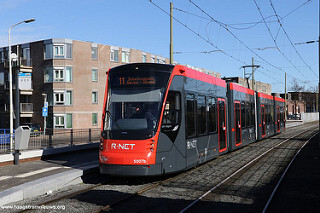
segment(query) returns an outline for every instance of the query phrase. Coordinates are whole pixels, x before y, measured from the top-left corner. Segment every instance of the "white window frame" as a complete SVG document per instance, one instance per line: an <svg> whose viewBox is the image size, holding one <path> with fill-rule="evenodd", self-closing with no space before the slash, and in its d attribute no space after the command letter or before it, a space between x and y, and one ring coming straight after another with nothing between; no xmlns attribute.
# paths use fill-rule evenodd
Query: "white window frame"
<svg viewBox="0 0 320 213"><path fill-rule="evenodd" d="M142 53L142 62L145 63L147 62L147 57L146 53Z"/></svg>
<svg viewBox="0 0 320 213"><path fill-rule="evenodd" d="M65 128L66 115L64 114L54 114L54 128L56 129ZM57 125L57 121L58 119L58 123Z"/></svg>
<svg viewBox="0 0 320 213"><path fill-rule="evenodd" d="M53 94L54 98L54 105L64 105L65 103L65 91L56 90L56 92L55 90Z"/></svg>
<svg viewBox="0 0 320 213"><path fill-rule="evenodd" d="M122 58L122 63L130 63L130 49L126 48L122 48L122 56L121 54Z"/></svg>
<svg viewBox="0 0 320 213"><path fill-rule="evenodd" d="M54 105L57 106L69 106L73 105L73 91L71 90L54 90L53 95L54 101ZM71 99L69 100L65 100L69 97ZM70 95L70 96L67 96L67 93L71 94Z"/></svg>
<svg viewBox="0 0 320 213"><path fill-rule="evenodd" d="M65 54L65 45L63 44L53 44L53 58L64 58ZM58 47L57 51L58 50L56 54L56 47L57 49Z"/></svg>
<svg viewBox="0 0 320 213"><path fill-rule="evenodd" d="M113 62L119 62L119 47L111 46L110 49L110 61ZM115 51L117 52L117 60L115 60L115 54L116 56Z"/></svg>
<svg viewBox="0 0 320 213"><path fill-rule="evenodd" d="M54 74L53 79L54 82L64 82L65 80L65 72L64 67L54 67L53 70ZM59 73L57 78L56 72L57 73ZM61 75L62 72L62 77Z"/></svg>
<svg viewBox="0 0 320 213"><path fill-rule="evenodd" d="M73 128L73 114L69 113L65 114L54 114L53 118L54 122L54 129L69 129ZM71 115L71 127L67 127L68 125L68 121L67 119L68 115ZM58 120L58 125L57 123Z"/></svg>

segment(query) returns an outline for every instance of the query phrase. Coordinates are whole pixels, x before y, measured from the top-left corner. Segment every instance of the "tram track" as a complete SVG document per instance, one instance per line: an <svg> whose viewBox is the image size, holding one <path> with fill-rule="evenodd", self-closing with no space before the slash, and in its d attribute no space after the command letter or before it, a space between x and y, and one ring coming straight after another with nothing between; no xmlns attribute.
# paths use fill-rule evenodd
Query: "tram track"
<svg viewBox="0 0 320 213"><path fill-rule="evenodd" d="M180 174L172 176L163 180L150 182L148 183L136 186L127 185L120 182L117 178L108 180L107 182L99 183L91 185L75 192L68 193L62 196L36 204L37 205L49 205L65 203L70 203L69 200L79 200L79 202L90 203L92 199L89 195L100 193L103 191L116 191L118 187L121 192L118 196L113 196L109 199L101 197L101 202L99 202L88 211L94 212L101 212L113 210L120 213L124 205L125 204L130 206L133 201L141 198L142 197L153 197L152 193L157 195L157 197L161 198L161 193L166 190L162 188L176 188L176 193L177 199L186 199L179 205L177 205L177 211L182 209L181 207L190 202L198 193L188 192L188 190L199 191L205 191L209 184L204 183L202 189L197 183L202 179L208 179L207 183L212 182L216 185L220 183L226 173L228 176L239 169L239 164L233 165L230 163L233 162L232 158L239 158L243 165L249 161L251 161L274 145L280 149L281 141L294 132L299 132L299 134L310 131L310 124L303 127L290 128L288 131L265 140L251 144L248 146L241 149L219 157L213 160ZM190 195L190 197L184 197L179 194L179 188L182 193ZM249 155L257 154L249 159L244 155ZM185 180L191 179L191 177L195 179L189 183ZM260 150L258 155L256 150ZM125 190L122 188L128 188Z"/></svg>
<svg viewBox="0 0 320 213"><path fill-rule="evenodd" d="M318 133L315 133L317 128L312 131L312 136L309 136L309 140L301 146L297 145L300 144L298 136L305 134L309 132L310 135L310 130L303 131L296 134L272 147L246 164L217 184L213 186L213 187L180 211L181 213L190 211L191 210L199 210L195 206L201 202L215 202L223 200L223 198L216 198L224 194L228 194L227 190L230 190L230 185L235 185L235 182L239 181L241 177L260 162L259 169L263 166L263 162L261 163L260 161L274 157L272 154L280 150L280 156L284 149L280 147L285 145L290 141L294 141L299 148L291 148L291 152L299 153L304 146L312 137ZM270 202L276 189L275 188L267 203L264 208L263 213L267 209ZM285 175L282 173L282 178ZM274 162L277 160L275 159L272 161ZM284 170L287 171L288 167ZM278 187L279 181L276 187ZM289 167L290 165L292 163L289 163ZM203 207L199 208L202 209ZM219 211L219 209L216 210ZM293 158L291 161L292 162ZM255 174L250 174L253 175Z"/></svg>

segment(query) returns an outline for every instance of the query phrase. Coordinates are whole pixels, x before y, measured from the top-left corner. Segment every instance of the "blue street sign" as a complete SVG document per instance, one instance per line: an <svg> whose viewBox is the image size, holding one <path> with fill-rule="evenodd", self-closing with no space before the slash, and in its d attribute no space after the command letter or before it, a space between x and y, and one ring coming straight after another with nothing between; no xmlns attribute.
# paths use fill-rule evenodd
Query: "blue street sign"
<svg viewBox="0 0 320 213"><path fill-rule="evenodd" d="M42 107L42 115L43 117L47 117L48 115L48 108L46 107Z"/></svg>

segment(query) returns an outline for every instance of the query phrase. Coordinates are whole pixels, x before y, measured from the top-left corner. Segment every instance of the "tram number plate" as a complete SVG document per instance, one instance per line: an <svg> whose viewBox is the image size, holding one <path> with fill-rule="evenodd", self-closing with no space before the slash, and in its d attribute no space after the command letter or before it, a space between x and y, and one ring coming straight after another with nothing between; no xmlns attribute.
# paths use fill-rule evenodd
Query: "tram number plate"
<svg viewBox="0 0 320 213"><path fill-rule="evenodd" d="M146 160L144 159L135 159L134 162L136 164L146 163Z"/></svg>

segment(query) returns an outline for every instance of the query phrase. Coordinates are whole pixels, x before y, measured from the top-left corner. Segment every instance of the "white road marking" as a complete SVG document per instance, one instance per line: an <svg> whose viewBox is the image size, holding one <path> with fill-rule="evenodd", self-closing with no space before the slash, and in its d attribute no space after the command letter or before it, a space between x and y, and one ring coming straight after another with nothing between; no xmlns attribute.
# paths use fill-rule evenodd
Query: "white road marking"
<svg viewBox="0 0 320 213"><path fill-rule="evenodd" d="M0 176L0 181L2 181L13 177L14 176Z"/></svg>
<svg viewBox="0 0 320 213"><path fill-rule="evenodd" d="M42 173L49 171L59 169L64 167L48 167L50 168L46 168L34 171L19 175L13 177L18 178L23 178L31 176Z"/></svg>

